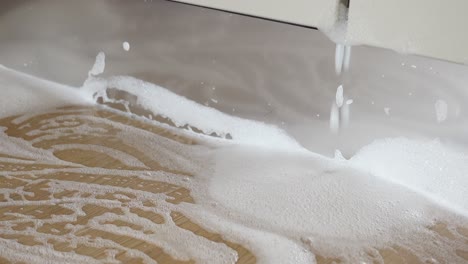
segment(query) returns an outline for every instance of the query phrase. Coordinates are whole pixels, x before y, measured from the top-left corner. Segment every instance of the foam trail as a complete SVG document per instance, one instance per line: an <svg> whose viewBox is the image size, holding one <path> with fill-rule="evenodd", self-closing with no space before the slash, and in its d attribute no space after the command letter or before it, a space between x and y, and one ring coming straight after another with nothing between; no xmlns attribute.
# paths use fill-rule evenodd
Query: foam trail
<svg viewBox="0 0 468 264"><path fill-rule="evenodd" d="M109 88L129 93L137 97L136 104L140 107L151 112L156 116L160 116L170 119L177 127L192 126L202 131L204 134L209 135L214 133L224 138L228 136L232 138L233 143L238 143L260 145L268 147L272 146L271 142L275 142L275 147L283 148L304 149L298 142L288 135L280 128L260 122L251 121L226 114L215 109L204 106L154 84L150 83L128 76L114 76L106 79L93 77L104 72L105 62L105 54L101 51L97 56L94 64L87 79L84 83L81 89L86 95L88 99L96 101L100 98L105 102L117 103L121 100L109 98L107 92ZM125 106L129 112L128 106L129 102L126 102Z"/></svg>
<svg viewBox="0 0 468 264"><path fill-rule="evenodd" d="M340 44L336 44L335 55L335 71L337 75L340 75L342 71L344 55L345 53L345 49L344 45Z"/></svg>
<svg viewBox="0 0 468 264"><path fill-rule="evenodd" d="M130 46L129 42L126 41L122 43L122 46L125 51L129 51L130 50Z"/></svg>
<svg viewBox="0 0 468 264"><path fill-rule="evenodd" d="M0 97L0 117L5 117L28 112L34 112L38 110L43 110L73 104L90 104L93 100L87 100L86 96L79 89L45 80L29 75L9 69L0 65L0 89L2 93Z"/></svg>
<svg viewBox="0 0 468 264"><path fill-rule="evenodd" d="M350 104L346 103L340 109L341 122L343 127L347 127L349 125L350 115Z"/></svg>
<svg viewBox="0 0 468 264"><path fill-rule="evenodd" d="M342 107L344 101L343 92L343 87L341 84L337 89L335 97L336 103L336 104L339 108Z"/></svg>
<svg viewBox="0 0 468 264"><path fill-rule="evenodd" d="M95 62L91 69L88 73L88 76L96 76L103 73L105 68L105 53L103 52L99 52L96 57Z"/></svg>
<svg viewBox="0 0 468 264"><path fill-rule="evenodd" d="M271 146L271 142L275 142L275 147L286 148L302 148L294 139L289 136L282 130L275 126L243 119L223 113L215 109L204 106L181 96L175 94L157 85L127 76L116 76L105 79L95 78L88 79L82 88L90 99L96 100L101 97L105 102L115 102L119 100L110 99L107 95L107 89L110 88L129 93L137 97L136 103L142 108L151 112L156 116L158 115L171 120L177 127L192 126L202 131L207 135L215 133L223 137L231 136L233 143L240 143L267 146Z"/></svg>
<svg viewBox="0 0 468 264"><path fill-rule="evenodd" d="M345 48L344 52L344 56L343 67L345 71L348 71L350 65L351 57L351 46L346 45Z"/></svg>
<svg viewBox="0 0 468 264"><path fill-rule="evenodd" d="M169 211L173 210L188 215L199 215L202 220L196 224L244 246L258 257L258 263L284 263L307 264L313 263L314 254L343 259L344 263L370 263L380 256L378 250L394 246L407 250L423 263L433 256L438 262L464 263L456 250L466 250L466 238L455 232L451 241L426 228L434 224L434 220L455 224L447 227L450 232L454 230L459 215L468 215L468 177L468 157L463 153L457 152L437 141L418 141L406 139L391 139L378 141L364 148L348 162L338 150L333 160L305 150L279 129L265 124L233 117L212 109L207 108L156 85L125 76L99 78L91 74L80 92L1 69L0 80L13 87L26 86L21 89L11 89L13 97L21 97L23 90L37 92L47 98L61 88L73 98L57 98L57 104L85 102L82 95L94 100L99 97L110 102L116 100L108 96L109 89L130 93L138 105L157 115L171 118L178 127L188 123L208 133L213 131L232 134L233 140L216 139L212 137L199 137L199 145L187 145L158 134L128 124L97 116L67 113L67 118L87 121L72 129L66 128L67 133L98 139L107 138L109 131L119 131L111 137L134 148L136 153L148 153L170 169L176 166L194 177L179 177L175 175L161 175L159 165L147 175L139 175L138 181L156 180L187 188L196 203L173 204L167 200L169 194L153 193L137 187L124 189L134 196L128 204L115 201L111 207L105 203L99 205L110 208L122 208L123 215L105 214L97 218L103 220L125 220L156 232L151 234L119 227L118 232L152 242L180 259L192 259L200 263L233 263L237 254L225 245L197 237L193 233L178 229L171 220ZM52 194L72 190L93 194L79 199L79 204L67 204L73 211L72 219L82 213L80 204L96 196L116 191L117 187L53 180L60 183L47 188ZM72 147L97 151L98 146L66 145L43 149L39 152L28 150L35 147L26 140L21 145L5 134L0 137L0 141L10 140L6 150L17 147L22 157L35 157L39 160L54 160L54 151ZM153 224L128 212L128 206L137 206L145 198L155 202L150 208L165 216L164 224ZM30 135L48 134L34 140L47 140L63 136L64 130L54 128L58 117L43 117L48 122L30 130ZM94 168L85 166L72 169L79 175L95 172L101 175L132 177L137 172L117 169ZM131 166L142 166L137 160L130 161L125 153L110 150L112 144L99 150L109 153L116 160L126 160ZM334 100L331 111L330 124L340 128L339 108ZM91 221L84 227L110 231L115 227L98 221ZM38 246L30 248L36 251L46 248L42 254L59 259L51 253L53 246ZM104 70L105 56L98 56L96 75ZM9 126L15 129L25 125L20 122L31 118L18 117ZM64 238L75 242L86 238L72 234ZM28 89L37 80L37 86L45 89ZM65 176L71 169L55 171ZM14 172L0 170L0 174L8 176ZM446 207L460 213L455 217ZM102 131L102 121L110 129ZM174 162L166 161L167 156L174 157ZM135 249L132 254L145 254ZM17 245L15 240L9 240L9 244ZM35 97L40 104L44 98ZM15 203L24 201L8 201L3 203ZM45 223L40 219L34 219L40 224ZM1 104L0 109L11 106ZM58 200L38 201L48 203ZM43 263L37 260L29 262Z"/></svg>
<svg viewBox="0 0 468 264"><path fill-rule="evenodd" d="M349 113L350 109L349 105L353 101L346 101L345 109L342 109L344 102L343 86L342 84L338 86L335 96L335 103L338 110L335 112L333 105L330 115L330 128L332 133L337 133L340 127L337 123L342 122L341 126L347 126L349 122ZM342 76L343 67L346 72L349 68L351 56L351 47L343 44L336 44L335 55L335 71L338 76Z"/></svg>

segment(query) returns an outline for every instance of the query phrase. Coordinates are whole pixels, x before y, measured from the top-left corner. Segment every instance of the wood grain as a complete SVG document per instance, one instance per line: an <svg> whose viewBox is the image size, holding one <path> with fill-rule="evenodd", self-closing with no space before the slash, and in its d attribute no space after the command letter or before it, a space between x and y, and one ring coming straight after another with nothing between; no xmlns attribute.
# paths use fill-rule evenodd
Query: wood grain
<svg viewBox="0 0 468 264"><path fill-rule="evenodd" d="M163 147L154 154L143 151L138 145L146 142L133 133L127 133L126 127L136 128L144 135L151 134L166 139L168 144L189 146L199 144L196 140L163 126L143 121L99 107L71 106L44 112L0 119L0 127L5 127L4 133L12 138L28 141L32 150L45 150L53 154L60 164L51 160L16 154L0 152L0 170L4 173L0 177L0 239L14 241L21 246L32 248L46 245L56 252L78 255L104 263L109 263L113 260L123 263L195 263L194 259L181 259L168 252L158 242L160 229L166 226L211 242L223 244L237 253L236 263L252 264L257 262L257 258L249 248L208 230L176 209L178 205L194 203L191 190L177 183L149 177L141 177L149 173L164 173L177 180L192 178L192 172L184 170L184 166L176 166L185 155L181 153L164 155ZM396 246L378 250L385 263L423 263L407 249ZM453 235L443 222L430 228L448 239ZM339 258L328 258L317 254L317 263L343 263ZM160 211L162 203L173 206L168 220ZM23 263L4 255L0 250L0 263ZM457 232L465 237L468 245L468 228L458 227ZM468 251L459 250L457 254L468 262ZM126 164L121 157L135 160L134 164ZM125 170L124 174L107 172ZM114 228L100 228L110 225ZM145 239L154 235L153 240Z"/></svg>

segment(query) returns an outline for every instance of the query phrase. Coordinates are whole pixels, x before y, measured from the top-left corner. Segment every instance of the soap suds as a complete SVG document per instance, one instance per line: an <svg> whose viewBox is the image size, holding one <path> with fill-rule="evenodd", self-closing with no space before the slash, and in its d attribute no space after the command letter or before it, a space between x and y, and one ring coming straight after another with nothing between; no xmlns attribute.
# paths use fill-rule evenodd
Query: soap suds
<svg viewBox="0 0 468 264"><path fill-rule="evenodd" d="M354 100L348 99L350 100L345 99L343 85L339 85L336 91L334 100L330 113L330 119L329 124L331 133L336 134L343 128L349 125L350 111L350 106ZM336 44L335 62L336 72L340 78L342 74L341 70L343 62L344 63L349 66L349 61L350 57L345 55L351 51L350 47L344 46L340 44ZM347 71L347 66L345 68Z"/></svg>
<svg viewBox="0 0 468 264"><path fill-rule="evenodd" d="M125 51L129 51L130 50L130 46L129 42L126 41L122 43L122 46Z"/></svg>
<svg viewBox="0 0 468 264"><path fill-rule="evenodd" d="M30 173L52 179L40 189L49 193L50 199L38 201L14 200L9 196L34 197L28 189L2 189L7 198L1 205L19 207L11 216L22 215L20 207L28 205L53 206L70 210L70 215L51 215L44 219L35 218L29 219L38 227L59 222L71 222L83 215L87 205L98 205L109 211L90 220L84 227L101 232L108 232L154 245L178 260L192 259L200 263L233 263L239 254L226 243L214 242L178 226L172 218L184 215L204 229L229 241L243 246L256 257L258 263L314 263L316 256L342 259L346 263L370 262L379 260L379 249L398 247L406 249L422 262L431 257L440 262L460 263L464 260L455 251L466 249L465 238L454 231L450 241L427 228L439 221L454 224L447 227L451 230L468 216L467 189L468 157L438 141L421 141L402 138L379 140L365 147L348 161L338 149L333 159L307 151L280 129L273 126L231 116L181 97L159 86L126 76L103 78L97 77L104 71L105 55L100 53L82 89L49 85L36 93L46 96L60 88L71 97L56 98L52 106L87 103L96 101L120 103L126 99L111 96L115 91L128 93L135 97L135 102L127 101L127 110L135 103L155 116L168 118L178 127L188 126L201 130L205 134L231 135L232 139L197 135L186 130L184 135L190 135L198 141L196 145L185 144L157 133L78 110L60 110L66 117L48 117L38 124L32 123L41 112L23 107L10 111L11 105L0 105L5 114L31 111L26 117L18 117L7 124L13 129L23 128L25 139L34 134L33 142L9 135L6 129L0 130L0 153L5 149L22 159L33 159L37 163L55 163L66 167L34 167ZM66 236L42 233L31 227L27 232L37 238L39 244L31 249L13 240L1 239L4 257L15 260L21 251L26 262L41 263L46 259L51 262L88 262L88 258L71 253L57 254L49 238L72 242L72 246L81 245L112 248L104 258L112 263L120 251L148 262L154 261L144 251L125 247L109 239L91 240L79 233L83 225L66 224L70 231ZM68 150L101 152L133 169L97 167L61 161L53 154ZM0 69L0 80L19 88L11 92L12 99L23 94L24 87L43 87L42 81L5 69ZM340 116L348 116L350 103L340 92L332 104L330 126L339 127ZM1 157L0 178L9 179L15 175L22 175L31 162L24 161L11 165L4 163L13 159ZM90 138L100 143L110 139L116 140L103 147L72 143L39 148L41 142L50 142L64 137L75 140ZM111 109L114 115L161 126L157 121ZM7 221L0 234L25 234L13 228L17 220ZM154 220L138 216L138 210L152 211ZM116 147L120 144L130 146L135 151L124 153ZM186 189L194 201L179 200ZM121 184L109 185L91 184L99 180ZM69 197L55 198L64 191L75 193ZM116 227L115 220L130 224L124 227ZM110 193L114 198L101 199Z"/></svg>
<svg viewBox="0 0 468 264"><path fill-rule="evenodd" d="M232 137L232 141L245 144L250 144L268 146L274 141L277 147L292 148L297 148L301 146L283 131L277 127L260 122L251 121L228 115L212 108L206 107L195 102L187 99L157 85L127 76L115 76L108 78L97 78L90 75L81 89L87 95L87 99L96 101L101 99L105 102L115 103L119 101L111 98L107 94L109 88L128 93L137 97L135 104L144 109L158 115L171 120L177 127L192 126L202 131L207 135L215 133L226 139L228 134ZM91 72L96 73L102 73L105 66L99 67L95 65L104 65L104 56L101 52L98 56ZM95 67L103 70L101 71L94 71ZM233 107L232 112L236 111Z"/></svg>

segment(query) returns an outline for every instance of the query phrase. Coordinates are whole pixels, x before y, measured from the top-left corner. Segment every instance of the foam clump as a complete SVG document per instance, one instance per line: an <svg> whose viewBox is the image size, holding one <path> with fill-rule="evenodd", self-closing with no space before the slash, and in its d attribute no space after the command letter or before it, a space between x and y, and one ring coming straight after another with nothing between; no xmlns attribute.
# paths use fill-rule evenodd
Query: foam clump
<svg viewBox="0 0 468 264"><path fill-rule="evenodd" d="M361 149L351 160L352 164L376 176L402 185L426 196L436 202L456 210L468 216L468 156L464 153L453 150L443 144L438 140L412 140L404 138L397 138L391 139L378 140L371 144Z"/></svg>
<svg viewBox="0 0 468 264"><path fill-rule="evenodd" d="M129 51L130 50L130 46L129 42L126 41L122 43L122 46L125 51Z"/></svg>
<svg viewBox="0 0 468 264"><path fill-rule="evenodd" d="M358 167L356 159L350 163L339 157L334 161L318 155L255 149L244 147L237 147L218 150L215 155L215 170L209 180L209 195L229 212L229 218L260 230L267 230L298 241L305 241L308 248L314 252L345 257L348 263L371 260L362 253L376 247L384 247L391 244L410 247L416 241L433 240L430 235L421 233L421 227L432 224L434 215L425 209L431 204L427 198L398 184L390 182L385 177L376 177L367 170ZM450 248L443 248L434 253L440 256L453 253ZM463 188L459 188L459 197L455 194L453 201L461 202ZM422 257L427 253L421 251L416 254ZM401 232L414 235L401 237ZM427 242L426 249L434 246ZM440 190L441 194L449 190Z"/></svg>
<svg viewBox="0 0 468 264"><path fill-rule="evenodd" d="M105 79L89 79L81 89L87 93L89 99L96 100L101 97L104 102L114 102L119 101L108 97L107 92L108 88L114 89L128 93L137 97L136 103L144 109L162 117L170 119L177 127L192 126L202 131L207 135L214 133L225 137L229 134L232 138L233 143L238 143L258 145L271 146L271 142L275 142L275 147L292 148L302 148L295 140L290 137L282 130L275 126L243 119L223 113L215 109L204 106L154 84L150 83L128 76L116 76Z"/></svg>

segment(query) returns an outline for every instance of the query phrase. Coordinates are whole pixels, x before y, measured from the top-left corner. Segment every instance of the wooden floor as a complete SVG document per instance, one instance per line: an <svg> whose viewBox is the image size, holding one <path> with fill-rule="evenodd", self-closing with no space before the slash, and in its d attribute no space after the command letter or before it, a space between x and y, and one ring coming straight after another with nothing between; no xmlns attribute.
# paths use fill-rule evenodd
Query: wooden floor
<svg viewBox="0 0 468 264"><path fill-rule="evenodd" d="M180 260L144 236L154 234L156 239L164 240L168 237L157 237L159 230L171 224L176 226L169 227L189 231L191 235L224 244L238 253L237 263L256 263L257 258L247 247L225 239L223 235L210 232L176 209L184 203L194 203L190 190L177 182L192 177L192 173L177 165L183 153L161 155L166 150L162 147L158 156L148 152L145 140L137 138L150 134L166 139L168 145L196 145L197 141L165 128L97 107L70 106L49 111L1 119L0 125L13 144L24 150L17 153L8 148L0 149L0 213L0 241L16 241L16 251L35 252L40 262L44 264L49 251L61 252L65 263L68 255L80 255L105 263L117 260L123 263L195 263L193 259ZM379 250L386 263L420 263L411 252L403 248L395 247ZM0 263L27 263L28 259L23 259L0 249ZM433 228L446 238L452 235L443 223ZM170 219L158 212L164 202L171 205ZM164 171L175 180L162 180L148 175ZM340 259L331 259L317 256L318 263L340 263ZM468 246L468 229L459 227L456 232L466 237ZM468 262L468 250L456 252ZM128 133L127 127L137 128L142 134ZM48 251L34 251L36 245L48 247ZM30 142L28 147L19 142ZM1 242L0 248L7 244Z"/></svg>

